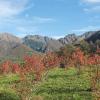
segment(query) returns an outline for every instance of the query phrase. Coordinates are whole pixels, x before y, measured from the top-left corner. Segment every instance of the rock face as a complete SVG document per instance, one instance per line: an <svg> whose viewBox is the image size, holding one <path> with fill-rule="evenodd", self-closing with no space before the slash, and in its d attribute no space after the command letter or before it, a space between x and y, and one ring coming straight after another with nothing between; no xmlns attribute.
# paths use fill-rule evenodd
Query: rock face
<svg viewBox="0 0 100 100"><path fill-rule="evenodd" d="M62 45L63 47L62 43L61 43L57 40L50 38L37 35L29 35L24 38L23 39L23 43L31 48L36 51L41 52L45 52L58 50Z"/></svg>
<svg viewBox="0 0 100 100"><path fill-rule="evenodd" d="M88 42L95 42L96 40L100 40L100 31L91 31L87 32L79 36L78 36L74 34L70 34L64 37L65 38L60 38L59 40L63 45L70 44L78 43L83 40L87 41Z"/></svg>
<svg viewBox="0 0 100 100"><path fill-rule="evenodd" d="M93 43L97 41L98 40L100 40L100 31L95 31L97 32L94 32L88 37L84 39L88 42L93 42Z"/></svg>
<svg viewBox="0 0 100 100"><path fill-rule="evenodd" d="M64 38L60 38L59 40L63 45L68 44L74 43L74 42L78 40L78 36L77 36L74 34L70 34L66 35Z"/></svg>
<svg viewBox="0 0 100 100"><path fill-rule="evenodd" d="M90 37L91 37L91 36L96 34L96 31L91 31L87 32L79 36L79 40L83 40L84 38L84 40Z"/></svg>

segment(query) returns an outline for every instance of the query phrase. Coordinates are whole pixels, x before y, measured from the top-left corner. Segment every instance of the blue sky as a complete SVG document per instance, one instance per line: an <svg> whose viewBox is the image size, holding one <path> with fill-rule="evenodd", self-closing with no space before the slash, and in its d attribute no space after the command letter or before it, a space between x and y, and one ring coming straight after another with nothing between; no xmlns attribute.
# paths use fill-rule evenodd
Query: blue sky
<svg viewBox="0 0 100 100"><path fill-rule="evenodd" d="M28 34L36 34L45 36L49 36L55 38L63 37L64 36L70 33L74 33L79 34L83 33L87 31L98 30L100 29L100 0L0 0L0 32L7 32L11 33L20 37L22 37Z"/></svg>

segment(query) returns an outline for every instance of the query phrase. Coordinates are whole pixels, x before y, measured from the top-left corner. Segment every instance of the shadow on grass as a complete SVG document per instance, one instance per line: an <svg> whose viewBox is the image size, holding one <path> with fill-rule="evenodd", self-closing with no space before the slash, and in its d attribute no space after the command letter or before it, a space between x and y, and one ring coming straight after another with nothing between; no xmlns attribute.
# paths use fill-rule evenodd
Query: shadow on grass
<svg viewBox="0 0 100 100"><path fill-rule="evenodd" d="M94 100L92 94L91 90L86 89L88 90L78 89L52 89L48 90L47 88L47 91L41 90L36 93L36 95L40 95L44 97L45 99L43 100Z"/></svg>
<svg viewBox="0 0 100 100"><path fill-rule="evenodd" d="M91 92L93 91L89 88L85 90L83 89L79 89L73 88L75 89L65 88L62 89L62 88L57 89L59 88L55 89L50 87L51 88L48 87L47 89L43 89L37 90L36 94L42 93L55 94L69 93L73 93L77 92L81 93L82 92Z"/></svg>
<svg viewBox="0 0 100 100"><path fill-rule="evenodd" d="M0 95L0 100L21 100L21 99L17 94L8 92L1 92Z"/></svg>
<svg viewBox="0 0 100 100"><path fill-rule="evenodd" d="M59 78L67 78L72 76L76 76L77 74L73 75L49 75L48 78L56 79Z"/></svg>

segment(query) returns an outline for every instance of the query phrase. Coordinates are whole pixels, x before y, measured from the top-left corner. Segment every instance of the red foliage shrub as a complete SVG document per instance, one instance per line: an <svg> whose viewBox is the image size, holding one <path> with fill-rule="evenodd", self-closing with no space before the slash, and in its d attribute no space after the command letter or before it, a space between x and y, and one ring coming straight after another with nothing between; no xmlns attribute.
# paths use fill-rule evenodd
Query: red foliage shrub
<svg viewBox="0 0 100 100"><path fill-rule="evenodd" d="M5 61L4 63L3 61L2 68L2 72L4 73L8 73L12 70L10 69L12 62L10 61Z"/></svg>
<svg viewBox="0 0 100 100"><path fill-rule="evenodd" d="M86 64L91 65L96 65L100 64L100 56L95 54L94 54L90 56L89 56L87 60L88 63Z"/></svg>
<svg viewBox="0 0 100 100"><path fill-rule="evenodd" d="M16 63L12 64L12 72L15 73L19 73L20 71L20 65Z"/></svg>
<svg viewBox="0 0 100 100"><path fill-rule="evenodd" d="M5 73L9 73L10 72L15 73L19 73L20 69L20 66L16 63L14 63L10 61L5 61L4 63L3 61L2 68L2 72Z"/></svg>
<svg viewBox="0 0 100 100"><path fill-rule="evenodd" d="M22 73L26 74L32 72L34 73L36 80L40 80L41 76L42 71L43 73L44 67L42 61L42 57L38 55L34 55L30 56L25 56L24 59L25 64L24 65L22 69L21 68Z"/></svg>
<svg viewBox="0 0 100 100"><path fill-rule="evenodd" d="M76 66L77 64L81 65L84 65L85 63L85 58L84 53L79 49L81 48L77 48L73 54L72 55L72 60Z"/></svg>
<svg viewBox="0 0 100 100"><path fill-rule="evenodd" d="M48 69L50 68L57 67L58 66L60 61L56 54L52 52L47 52L49 53L45 54L44 58L42 60L43 64L47 70Z"/></svg>

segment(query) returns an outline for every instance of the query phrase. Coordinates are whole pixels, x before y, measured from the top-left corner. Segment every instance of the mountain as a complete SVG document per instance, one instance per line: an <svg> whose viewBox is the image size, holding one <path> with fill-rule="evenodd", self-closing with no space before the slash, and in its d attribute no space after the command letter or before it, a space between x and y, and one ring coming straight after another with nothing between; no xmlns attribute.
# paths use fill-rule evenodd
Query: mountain
<svg viewBox="0 0 100 100"><path fill-rule="evenodd" d="M100 31L95 31L97 32L94 32L88 37L84 39L88 42L92 42L95 43L98 39L100 42Z"/></svg>
<svg viewBox="0 0 100 100"><path fill-rule="evenodd" d="M80 43L80 41L84 40L90 43L91 42L96 42L96 40L100 40L100 31L91 31L87 32L79 36L78 36L74 34L69 34L67 35L63 38L58 39L63 45L70 44Z"/></svg>
<svg viewBox="0 0 100 100"><path fill-rule="evenodd" d="M43 36L35 35L29 35L24 38L23 39L23 44L24 44L36 51L40 52L44 52L53 51L59 50L59 48L61 48L63 46L62 43L61 43L57 40L44 36L43 38Z"/></svg>
<svg viewBox="0 0 100 100"><path fill-rule="evenodd" d="M77 36L74 34L69 34L67 35L63 38L58 39L63 45L67 44L71 44L78 40L78 36Z"/></svg>
<svg viewBox="0 0 100 100"><path fill-rule="evenodd" d="M14 43L12 42L17 43L21 43L23 41L21 39L15 36L8 33L0 33L0 41L7 41L5 42Z"/></svg>
<svg viewBox="0 0 100 100"><path fill-rule="evenodd" d="M67 44L76 44L78 43L79 45L82 40L89 42L87 43L95 43L95 42L99 44L100 46L100 31L89 31L91 32L87 32L82 35L78 36L74 34L70 34L65 36L64 38L61 38L57 40L49 37L36 35L28 35L23 38L22 39L8 33L1 33L0 36L0 58L5 57L21 57L26 54L35 53L35 54L40 52L44 53L50 51L56 51L58 50L63 46Z"/></svg>
<svg viewBox="0 0 100 100"><path fill-rule="evenodd" d="M21 56L30 51L34 51L32 49L23 44L22 45L22 40L19 38L8 33L3 33L1 34L0 35L0 57L11 56Z"/></svg>

